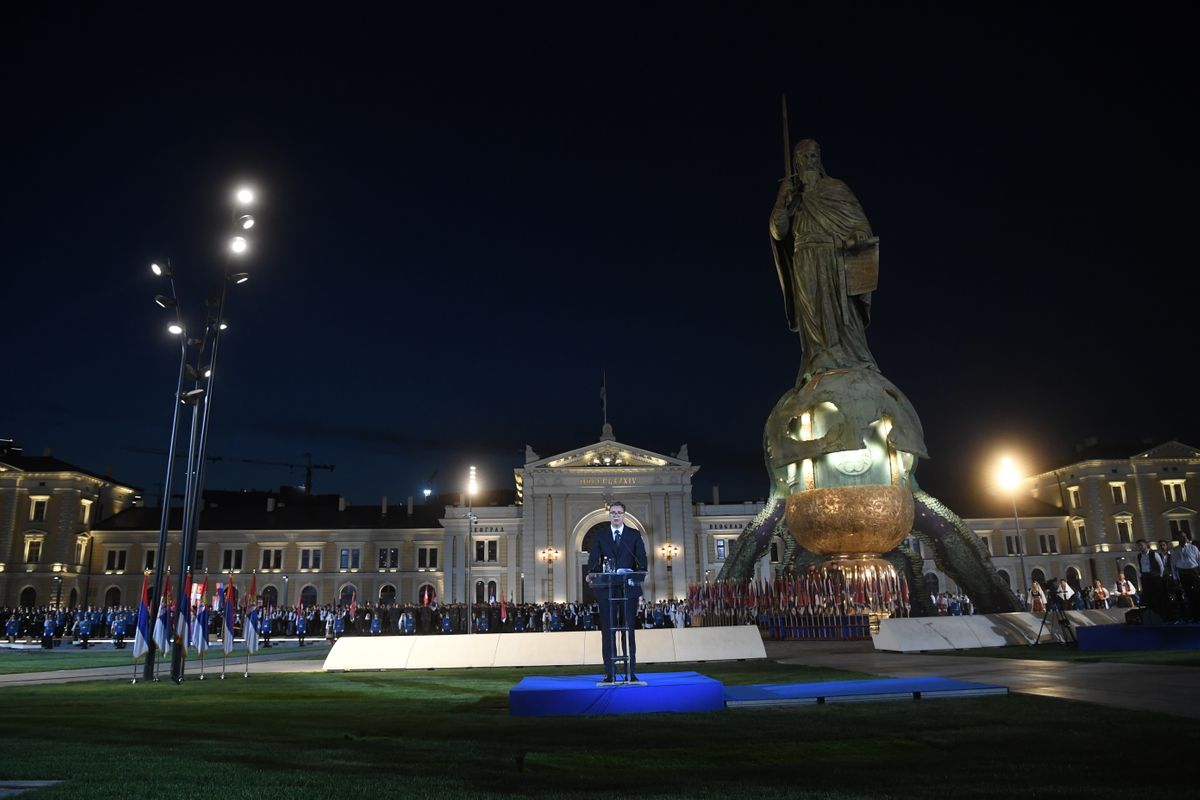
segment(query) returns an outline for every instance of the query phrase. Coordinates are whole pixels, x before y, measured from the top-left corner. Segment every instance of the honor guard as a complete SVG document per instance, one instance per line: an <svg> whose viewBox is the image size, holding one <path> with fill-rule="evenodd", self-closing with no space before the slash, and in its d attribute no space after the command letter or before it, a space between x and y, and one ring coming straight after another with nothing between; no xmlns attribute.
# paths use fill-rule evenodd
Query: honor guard
<svg viewBox="0 0 1200 800"><path fill-rule="evenodd" d="M382 623L379 614L375 614L371 616L370 623L370 634L374 636L382 634Z"/></svg>
<svg viewBox="0 0 1200 800"><path fill-rule="evenodd" d="M300 647L305 646L305 639L307 631L307 619L305 614L301 613L296 615L295 624L295 628Z"/></svg>
<svg viewBox="0 0 1200 800"><path fill-rule="evenodd" d="M114 646L118 649L125 649L125 640L128 622L125 614L122 611L114 616L112 624L112 637L114 642Z"/></svg>
<svg viewBox="0 0 1200 800"><path fill-rule="evenodd" d="M88 649L89 645L89 640L92 634L93 623L90 614L85 614L80 616L77 625L77 633L82 649Z"/></svg>
<svg viewBox="0 0 1200 800"><path fill-rule="evenodd" d="M42 649L51 649L53 645L53 640L56 624L54 615L47 613L43 621L42 644Z"/></svg>

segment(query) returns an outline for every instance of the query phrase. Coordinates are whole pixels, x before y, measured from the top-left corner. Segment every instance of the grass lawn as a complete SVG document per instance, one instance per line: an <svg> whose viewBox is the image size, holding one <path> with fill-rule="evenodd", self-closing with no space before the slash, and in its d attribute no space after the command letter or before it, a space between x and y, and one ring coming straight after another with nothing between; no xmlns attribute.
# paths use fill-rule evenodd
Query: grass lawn
<svg viewBox="0 0 1200 800"><path fill-rule="evenodd" d="M1123 663L1174 666L1200 666L1200 650L1105 651L1083 651L1071 646L1056 643L1033 646L1017 646L967 649L948 651L937 651L936 655L963 656L1062 661L1086 663Z"/></svg>
<svg viewBox="0 0 1200 800"><path fill-rule="evenodd" d="M132 674L132 644L124 650L90 648L86 651L65 645L50 651L38 649L26 650L14 650L0 647L0 674L8 674L120 666L128 666ZM329 649L322 640L321 645L300 649L295 644L261 650L250 658L252 662L265 658L287 658L324 659ZM206 655L206 672L214 666L219 669L221 658L220 646L209 650ZM229 657L229 663L245 663L245 650L238 646ZM189 653L188 672L199 670L199 657ZM169 653L162 666L169 667Z"/></svg>
<svg viewBox="0 0 1200 800"><path fill-rule="evenodd" d="M1195 721L1028 696L725 711L706 715L643 715L634 717L514 719L507 712L507 692L527 671L499 669L377 673L265 675L222 681L148 684L90 683L0 689L1 779L64 779L61 785L30 796L39 798L220 797L376 798L383 797L599 797L898 798L1135 797L1139 786L1137 753L1187 752L1198 744ZM792 682L860 677L853 674L765 662L699 665L701 672L729 683ZM1192 779L1186 770L1156 770L1155 797L1186 796ZM1137 749L1083 735L1053 737L1068 731L1129 731ZM575 674L566 668L529 670L537 674Z"/></svg>

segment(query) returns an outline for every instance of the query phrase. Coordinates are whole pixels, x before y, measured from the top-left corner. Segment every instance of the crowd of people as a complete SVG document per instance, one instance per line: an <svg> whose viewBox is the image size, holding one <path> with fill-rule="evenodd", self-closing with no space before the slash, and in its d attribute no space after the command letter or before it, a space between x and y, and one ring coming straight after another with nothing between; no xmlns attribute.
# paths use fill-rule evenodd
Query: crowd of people
<svg viewBox="0 0 1200 800"><path fill-rule="evenodd" d="M272 638L296 638L302 647L309 639L324 639L331 642L343 636L423 635L466 634L469 613L474 632L515 633L599 630L599 611L596 604L559 603L511 604L493 602L472 605L470 612L463 603L410 605L392 603L329 605L307 608L263 608L258 616L260 641L270 647ZM124 647L136 624L137 610L116 606L106 609L11 608L0 610L0 619L4 619L7 642L41 639L47 648L66 639L83 649L98 641L112 640L117 647ZM681 601L642 602L638 606L635 623L637 629L690 627L693 622L690 609ZM219 605L208 612L209 636L219 636L224 624ZM234 611L234 634L240 638L244 633L245 608Z"/></svg>

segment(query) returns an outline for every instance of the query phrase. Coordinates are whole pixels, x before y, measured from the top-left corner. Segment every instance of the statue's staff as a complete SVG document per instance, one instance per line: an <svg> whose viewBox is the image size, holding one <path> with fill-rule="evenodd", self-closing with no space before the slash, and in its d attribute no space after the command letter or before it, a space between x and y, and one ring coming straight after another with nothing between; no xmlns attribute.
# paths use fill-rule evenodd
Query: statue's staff
<svg viewBox="0 0 1200 800"><path fill-rule="evenodd" d="M782 113L782 126L783 148L785 171L785 179L790 179L793 175L791 156L791 150L787 109L786 94L781 95Z"/></svg>

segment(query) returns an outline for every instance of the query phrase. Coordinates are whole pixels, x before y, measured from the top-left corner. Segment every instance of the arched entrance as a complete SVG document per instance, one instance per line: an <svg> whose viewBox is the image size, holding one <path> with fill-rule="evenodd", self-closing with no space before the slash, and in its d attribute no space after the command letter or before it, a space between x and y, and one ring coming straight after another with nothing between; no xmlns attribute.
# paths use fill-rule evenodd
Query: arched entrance
<svg viewBox="0 0 1200 800"><path fill-rule="evenodd" d="M301 591L300 598L301 605L305 608L311 608L317 605L317 600L318 596L316 587L310 584L305 586Z"/></svg>
<svg viewBox="0 0 1200 800"><path fill-rule="evenodd" d="M386 584L380 589L379 596L379 603L383 605L393 604L395 602L396 594L396 589L394 585Z"/></svg>
<svg viewBox="0 0 1200 800"><path fill-rule="evenodd" d="M936 574L932 572L925 574L924 579L926 593L933 597L938 594L940 588L938 578Z"/></svg>
<svg viewBox="0 0 1200 800"><path fill-rule="evenodd" d="M437 593L435 587L429 584L423 584L418 590L418 600L421 605L431 605L437 601Z"/></svg>
<svg viewBox="0 0 1200 800"><path fill-rule="evenodd" d="M108 609L113 607L120 606L121 602L121 590L117 587L114 586L109 588L105 593L104 608Z"/></svg>
<svg viewBox="0 0 1200 800"><path fill-rule="evenodd" d="M1031 582L1035 581L1044 588L1046 584L1045 572L1039 568L1035 568L1031 574Z"/></svg>
<svg viewBox="0 0 1200 800"><path fill-rule="evenodd" d="M1079 592L1081 589L1081 573L1076 567L1072 566L1067 569L1066 574L1066 579L1071 587L1075 592Z"/></svg>
<svg viewBox="0 0 1200 800"><path fill-rule="evenodd" d="M267 608L274 608L278 606L278 591L276 587L272 585L268 585L263 590L261 594L262 605Z"/></svg>
<svg viewBox="0 0 1200 800"><path fill-rule="evenodd" d="M343 606L349 606L352 600L357 601L357 588L352 584L345 584L342 588L339 595L339 604Z"/></svg>
<svg viewBox="0 0 1200 800"><path fill-rule="evenodd" d="M78 605L78 591L76 588L72 588L69 597L69 607L74 608Z"/></svg>
<svg viewBox="0 0 1200 800"><path fill-rule="evenodd" d="M25 608L31 608L36 605L37 595L36 590L31 586L22 590L19 597L19 606Z"/></svg>

